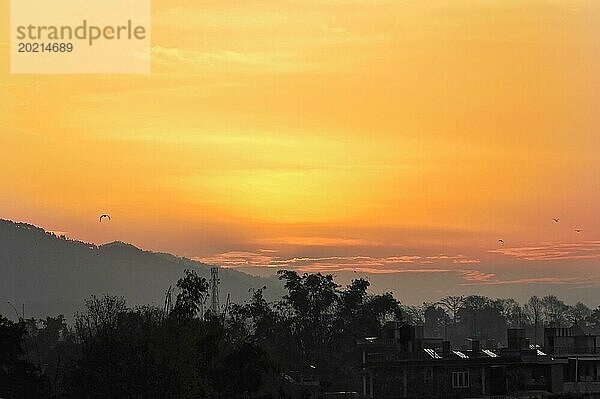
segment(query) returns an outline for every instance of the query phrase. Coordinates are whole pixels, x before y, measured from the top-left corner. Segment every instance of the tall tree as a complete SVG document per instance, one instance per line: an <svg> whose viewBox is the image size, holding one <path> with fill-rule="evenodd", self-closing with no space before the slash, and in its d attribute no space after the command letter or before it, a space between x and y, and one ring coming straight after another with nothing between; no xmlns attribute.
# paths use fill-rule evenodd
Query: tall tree
<svg viewBox="0 0 600 399"><path fill-rule="evenodd" d="M447 313L442 307L435 304L430 304L425 308L424 315L425 320L424 325L425 335L433 337L443 337L444 339L448 339L448 335L447 328L450 322L450 318Z"/></svg>
<svg viewBox="0 0 600 399"><path fill-rule="evenodd" d="M523 308L517 301L512 298L500 298L495 300L494 301L500 310L501 309L502 316L505 318L507 326L513 328L517 328L524 327L527 321L527 317Z"/></svg>
<svg viewBox="0 0 600 399"><path fill-rule="evenodd" d="M445 308L449 315L451 319L453 324L456 325L458 321L459 314L459 310L460 310L464 303L464 296L445 296L436 303Z"/></svg>
<svg viewBox="0 0 600 399"><path fill-rule="evenodd" d="M567 311L567 318L569 322L573 324L577 324L583 327L587 325L588 319L591 316L592 312L590 308L582 302L579 302L574 305L569 307Z"/></svg>
<svg viewBox="0 0 600 399"><path fill-rule="evenodd" d="M406 320L409 324L418 325L425 325L425 311L428 305L424 303L424 304L420 306L410 305L403 306L403 311L406 316Z"/></svg>
<svg viewBox="0 0 600 399"><path fill-rule="evenodd" d="M26 333L25 325L23 321L15 323L0 315L0 397L21 399L44 397L45 387L44 379L40 376L39 371L27 358L23 348L23 339Z"/></svg>
<svg viewBox="0 0 600 399"><path fill-rule="evenodd" d="M204 304L207 294L209 285L205 278L198 276L194 270L185 269L184 276L178 280L177 285L180 291L177 296L175 305L173 309L173 313L176 317L189 318L196 317L200 311L200 313L204 312ZM202 318L205 315L201 314Z"/></svg>
<svg viewBox="0 0 600 399"><path fill-rule="evenodd" d="M568 323L568 313L569 307L563 301L559 299L554 295L547 295L541 299L543 309L544 317L549 325L552 327L566 327Z"/></svg>
<svg viewBox="0 0 600 399"><path fill-rule="evenodd" d="M541 299L535 295L530 297L529 301L524 305L525 312L530 321L534 327L534 343L537 344L539 339L538 334L539 334L538 327L543 322L544 310L544 306Z"/></svg>

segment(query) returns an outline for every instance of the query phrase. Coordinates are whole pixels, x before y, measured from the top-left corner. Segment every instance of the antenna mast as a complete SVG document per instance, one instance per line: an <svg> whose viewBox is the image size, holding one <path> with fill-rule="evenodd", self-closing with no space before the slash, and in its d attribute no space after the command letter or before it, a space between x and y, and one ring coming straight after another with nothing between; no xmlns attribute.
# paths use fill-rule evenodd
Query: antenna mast
<svg viewBox="0 0 600 399"><path fill-rule="evenodd" d="M218 316L220 312L219 297L219 285L220 281L219 276L219 267L212 267L211 270L210 284L211 292L211 311L213 315Z"/></svg>

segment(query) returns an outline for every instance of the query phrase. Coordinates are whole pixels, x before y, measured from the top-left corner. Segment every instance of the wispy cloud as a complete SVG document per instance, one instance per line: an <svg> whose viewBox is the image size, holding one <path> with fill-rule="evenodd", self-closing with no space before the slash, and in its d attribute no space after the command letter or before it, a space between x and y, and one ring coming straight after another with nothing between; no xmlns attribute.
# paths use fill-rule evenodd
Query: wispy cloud
<svg viewBox="0 0 600 399"><path fill-rule="evenodd" d="M474 282L488 282L495 278L497 274L491 273L487 273L477 270L460 270L459 272L462 276L464 280Z"/></svg>
<svg viewBox="0 0 600 399"><path fill-rule="evenodd" d="M472 279L470 278L465 278L468 282L460 285L504 285L527 284L552 284L573 285L593 282L594 281L598 281L591 278L565 277L533 277L510 279L505 279L495 278L495 274L491 274L491 277L484 276L479 279L476 277Z"/></svg>
<svg viewBox="0 0 600 399"><path fill-rule="evenodd" d="M470 259L463 255L450 256L446 255L423 256L419 255L402 255L381 257L356 255L352 256L334 256L314 257L306 256L289 258L277 256L274 250L263 250L254 252L240 251L232 251L214 255L209 257L201 257L196 259L203 262L217 264L227 267L252 266L259 267L276 267L313 268L349 268L353 270L364 268L378 268L378 271L383 273L406 272L407 268L398 268L397 265L414 264L419 265L465 263L479 263L478 259Z"/></svg>
<svg viewBox="0 0 600 399"><path fill-rule="evenodd" d="M454 258L453 263L458 264L477 264L482 262L478 259L455 259Z"/></svg>
<svg viewBox="0 0 600 399"><path fill-rule="evenodd" d="M555 243L549 242L531 246L508 248L503 248L491 251L493 253L498 253L524 260L535 261L564 260L573 260L596 259L600 259L600 241L587 241L579 243Z"/></svg>
<svg viewBox="0 0 600 399"><path fill-rule="evenodd" d="M208 257L195 257L192 259L205 263L218 265L226 268L230 268L254 266L258 266L269 267L271 262L273 261L273 257L268 250L259 250L255 252L245 251L231 251Z"/></svg>
<svg viewBox="0 0 600 399"><path fill-rule="evenodd" d="M506 277L496 271L485 270L484 266L476 268L469 266L481 264L481 260L463 255L400 255L379 257L375 256L315 256L285 257L279 255L279 251L271 249L262 249L255 251L232 251L219 254L209 257L197 258L197 260L207 263L220 265L229 268L261 268L291 269L301 272L321 272L325 273L350 272L374 274L435 274L454 275L463 281L458 284L465 286L488 285L556 284L577 286L583 284L594 284L599 283L595 277L552 276L545 275L541 276Z"/></svg>
<svg viewBox="0 0 600 399"><path fill-rule="evenodd" d="M472 264L479 263L479 259L471 259L463 255L435 255L431 256L411 255L402 255L381 257L371 256L333 256L313 257L309 256L295 257L282 257L277 255L277 251L263 249L254 252L250 251L231 251L208 257L195 258L201 262L220 265L224 267L235 268L257 267L286 268L297 270L301 272L354 272L380 274L403 273L457 273L465 277L465 279L471 281L483 278L487 274L474 270L455 269L452 264Z"/></svg>

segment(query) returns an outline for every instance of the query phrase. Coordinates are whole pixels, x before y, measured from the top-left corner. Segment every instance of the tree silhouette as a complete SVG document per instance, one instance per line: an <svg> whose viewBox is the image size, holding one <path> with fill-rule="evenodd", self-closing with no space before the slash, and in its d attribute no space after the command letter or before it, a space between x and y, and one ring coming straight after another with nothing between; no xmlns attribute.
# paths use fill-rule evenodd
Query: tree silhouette
<svg viewBox="0 0 600 399"><path fill-rule="evenodd" d="M0 315L0 397L13 398L17 399L24 398L35 398L43 396L43 392L47 389L46 383L39 373L39 370L27 359L22 346L23 338L26 333L25 324L23 321L15 323Z"/></svg>

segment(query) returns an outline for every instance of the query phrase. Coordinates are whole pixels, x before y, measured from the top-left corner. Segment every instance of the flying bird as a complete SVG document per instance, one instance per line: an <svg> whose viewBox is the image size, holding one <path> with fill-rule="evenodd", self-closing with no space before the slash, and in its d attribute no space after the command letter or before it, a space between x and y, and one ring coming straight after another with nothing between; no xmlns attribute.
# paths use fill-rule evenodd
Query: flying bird
<svg viewBox="0 0 600 399"><path fill-rule="evenodd" d="M498 241L500 245L504 245L504 241L501 239L498 240Z"/></svg>
<svg viewBox="0 0 600 399"><path fill-rule="evenodd" d="M575 229L574 231L577 233L580 233L584 230L580 229Z"/></svg>
<svg viewBox="0 0 600 399"><path fill-rule="evenodd" d="M553 220L555 223L559 223L559 218L553 218Z"/></svg>
<svg viewBox="0 0 600 399"><path fill-rule="evenodd" d="M108 218L109 222L111 219L110 215L106 214L102 214L99 219L99 223L100 221L101 223L103 218Z"/></svg>

